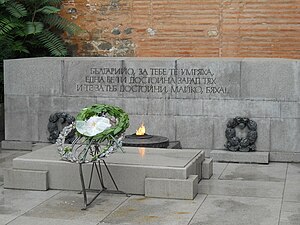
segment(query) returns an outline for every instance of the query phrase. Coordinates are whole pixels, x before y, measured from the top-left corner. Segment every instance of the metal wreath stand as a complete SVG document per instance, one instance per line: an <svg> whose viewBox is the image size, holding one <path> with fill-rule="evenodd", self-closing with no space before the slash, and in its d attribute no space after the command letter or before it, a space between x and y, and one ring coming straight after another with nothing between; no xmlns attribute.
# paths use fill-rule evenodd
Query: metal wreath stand
<svg viewBox="0 0 300 225"><path fill-rule="evenodd" d="M56 141L58 152L63 160L74 162L79 164L79 173L82 189L81 193L83 194L84 206L81 210L86 210L97 198L103 191L111 193L124 194L129 196L126 192L120 191L104 159L106 157L119 149L123 152L122 147L122 141L124 137L124 131L128 128L129 124L128 115L121 109L117 107L108 105L95 105L84 109L76 116L76 122L69 125L63 128ZM88 137L78 132L77 122L86 123L86 114L89 118L95 116L98 118L107 118L112 124L112 128L108 128L94 136L90 136ZM101 164L104 166L116 190L107 190L104 182ZM65 140L70 132L74 131L75 128L77 137L76 137L70 146L64 146ZM86 187L83 169L83 164L91 165L91 171L88 180L88 187ZM95 170L97 179L98 178L100 186L99 190L91 189L92 179ZM97 192L95 196L89 201L88 200L87 192ZM104 141L108 142L102 149L100 144ZM115 115L108 114L111 109ZM104 113L101 111L107 111Z"/></svg>

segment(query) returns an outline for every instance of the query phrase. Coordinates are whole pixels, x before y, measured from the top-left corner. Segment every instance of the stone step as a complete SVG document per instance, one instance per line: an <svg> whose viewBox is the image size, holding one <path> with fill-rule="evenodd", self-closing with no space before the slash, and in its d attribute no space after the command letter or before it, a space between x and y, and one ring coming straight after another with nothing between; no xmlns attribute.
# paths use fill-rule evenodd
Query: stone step
<svg viewBox="0 0 300 225"><path fill-rule="evenodd" d="M210 152L210 157L212 157L214 161L224 162L228 162L247 163L255 163L268 164L269 162L269 152L234 152L223 150L214 150Z"/></svg>

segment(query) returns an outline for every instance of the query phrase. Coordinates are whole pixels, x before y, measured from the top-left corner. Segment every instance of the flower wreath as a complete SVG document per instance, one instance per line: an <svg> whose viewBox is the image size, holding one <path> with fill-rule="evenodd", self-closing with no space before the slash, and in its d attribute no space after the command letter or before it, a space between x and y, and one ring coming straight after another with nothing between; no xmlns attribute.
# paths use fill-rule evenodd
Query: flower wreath
<svg viewBox="0 0 300 225"><path fill-rule="evenodd" d="M244 118L240 117L236 117L232 119L230 119L227 123L227 127L225 133L225 135L227 139L225 146L228 150L233 151L242 151L246 152L251 151L255 151L256 149L255 143L257 139L257 126L256 122L245 117ZM236 132L235 128L238 127L241 129L248 128L248 131L246 137L240 138L236 136Z"/></svg>
<svg viewBox="0 0 300 225"><path fill-rule="evenodd" d="M129 119L128 114L118 107L104 104L95 104L90 107L82 109L76 117L76 121L63 129L56 142L58 148L58 152L63 160L74 162L80 162L78 163L93 161L106 156L118 149L122 149L122 142L125 130L129 127ZM75 129L76 131L76 137L70 146L64 146L65 139L70 132Z"/></svg>

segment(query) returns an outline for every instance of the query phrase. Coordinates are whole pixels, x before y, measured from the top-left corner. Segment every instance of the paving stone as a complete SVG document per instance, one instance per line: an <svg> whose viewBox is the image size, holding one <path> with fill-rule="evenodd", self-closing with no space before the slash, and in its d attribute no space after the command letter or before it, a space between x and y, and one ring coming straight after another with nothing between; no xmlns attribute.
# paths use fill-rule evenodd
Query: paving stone
<svg viewBox="0 0 300 225"><path fill-rule="evenodd" d="M52 197L60 192L60 191L51 190L44 192L46 191L34 191L14 190L4 189L2 185L0 188L0 223L6 224L8 222L13 220L23 214L27 211L39 205L46 200Z"/></svg>
<svg viewBox="0 0 300 225"><path fill-rule="evenodd" d="M82 225L83 223L83 221L79 221L70 219L66 219L48 218L41 218L25 216L21 216L7 224L10 225L33 225L31 224L38 225L57 225L61 224L66 225ZM99 223L97 222L92 222L84 221L84 224L87 225L96 225ZM1 225L1 221L0 223Z"/></svg>
<svg viewBox="0 0 300 225"><path fill-rule="evenodd" d="M288 163L287 178L286 176L287 181L299 181L300 183L300 164L298 163Z"/></svg>
<svg viewBox="0 0 300 225"><path fill-rule="evenodd" d="M102 222L110 224L129 224L134 225L138 224L157 225L167 224L178 225L188 224L194 214L205 199L205 195L197 195L194 200L180 200L151 198L147 198L142 196L133 196L120 207L106 218Z"/></svg>
<svg viewBox="0 0 300 225"><path fill-rule="evenodd" d="M256 198L244 197L212 196L208 196L195 215L192 220L189 224L192 225L246 225L274 225L278 224L279 217L281 204L281 199Z"/></svg>
<svg viewBox="0 0 300 225"><path fill-rule="evenodd" d="M212 157L214 161L227 162L231 162L250 163L261 163L268 164L269 162L269 152L256 152L258 151L252 152L235 152L224 150L214 150L210 152L210 157Z"/></svg>
<svg viewBox="0 0 300 225"><path fill-rule="evenodd" d="M300 217L300 203L292 202L283 202L281 212L279 225L299 225Z"/></svg>
<svg viewBox="0 0 300 225"><path fill-rule="evenodd" d="M292 180L290 179L286 181L284 192L284 201L299 202L300 202L300 192L299 188L300 186L300 182L299 178L296 180Z"/></svg>
<svg viewBox="0 0 300 225"><path fill-rule="evenodd" d="M80 222L96 223L102 220L123 203L128 197L122 194L115 194L101 193L98 197L87 210L83 211L80 209L83 208L83 195L77 193L77 192L65 191L58 194L47 201L44 202L37 207L25 213L24 216L29 217L33 217L41 219L41 220L45 218L52 219L70 220ZM91 193L87 193L92 197L94 195Z"/></svg>
<svg viewBox="0 0 300 225"><path fill-rule="evenodd" d="M226 180L238 180L259 181L275 181L284 182L286 178L287 164L288 163L271 163L268 165L246 164L229 164L226 168L222 174L219 179Z"/></svg>
<svg viewBox="0 0 300 225"><path fill-rule="evenodd" d="M254 181L250 181L242 180L244 181L234 180L201 180L198 186L198 194L221 195L230 196L259 197L282 198L284 185L284 182L276 182Z"/></svg>

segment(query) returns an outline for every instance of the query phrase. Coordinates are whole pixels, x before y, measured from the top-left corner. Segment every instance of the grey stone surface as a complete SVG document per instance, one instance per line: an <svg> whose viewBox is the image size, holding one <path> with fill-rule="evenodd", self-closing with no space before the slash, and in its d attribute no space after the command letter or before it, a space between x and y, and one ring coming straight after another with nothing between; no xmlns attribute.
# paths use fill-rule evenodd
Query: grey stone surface
<svg viewBox="0 0 300 225"><path fill-rule="evenodd" d="M298 119L282 119L278 120L272 119L271 122L271 151L278 152L290 152L299 153L300 151L300 120Z"/></svg>
<svg viewBox="0 0 300 225"><path fill-rule="evenodd" d="M176 117L176 140L180 140L182 145L184 146L184 148L210 149L212 148L213 138L213 121L210 120L206 117L192 117L183 116L179 117Z"/></svg>
<svg viewBox="0 0 300 225"><path fill-rule="evenodd" d="M284 182L286 178L287 167L287 163L273 163L268 165L246 164L229 164L223 172L219 179L226 180L238 180L259 181L265 181Z"/></svg>
<svg viewBox="0 0 300 225"><path fill-rule="evenodd" d="M219 178L225 169L228 165L228 163L213 162L213 174L211 178L209 179L219 179Z"/></svg>
<svg viewBox="0 0 300 225"><path fill-rule="evenodd" d="M219 117L235 117L237 116L254 118L257 117L267 117L276 118L280 117L280 103L276 101L265 101L255 100L257 101L249 100L240 100L242 99L236 100L225 99L223 100L203 100L203 114L209 116L214 117L218 116Z"/></svg>
<svg viewBox="0 0 300 225"><path fill-rule="evenodd" d="M258 137L255 144L256 146L257 151L270 151L270 119L268 118L254 118L250 117L250 119L254 120L257 124L257 129ZM214 143L213 149L225 149L224 145L225 145L227 140L225 136L226 125L228 121L231 118L223 118L219 117L221 118L213 118L214 124L214 138L213 145ZM235 117L230 117L233 118Z"/></svg>
<svg viewBox="0 0 300 225"><path fill-rule="evenodd" d="M106 88L110 87L117 84L112 83L108 83L108 77L116 77L113 75L108 75L107 72L101 73L103 72L95 73L93 75L94 68L122 68L122 58L87 58L83 61L82 58L67 58L64 60L63 69L64 82L63 85L63 94L67 96L80 96L78 97L86 96L95 97L100 95L103 97L119 97L123 96L123 92L108 91L111 90ZM96 78L94 80L90 80L91 76ZM100 79L103 78L103 80Z"/></svg>
<svg viewBox="0 0 300 225"><path fill-rule="evenodd" d="M300 119L300 102L281 102L281 118L289 118Z"/></svg>
<svg viewBox="0 0 300 225"><path fill-rule="evenodd" d="M298 225L300 220L300 201L299 203L293 202L283 202L281 212L279 225Z"/></svg>
<svg viewBox="0 0 300 225"><path fill-rule="evenodd" d="M203 101L200 99L181 99L176 101L176 111L175 109L176 115L183 116L196 116L203 115Z"/></svg>
<svg viewBox="0 0 300 225"><path fill-rule="evenodd" d="M46 200L60 192L60 191L53 190L38 192L40 191L33 191L15 190L5 189L2 185L0 188L0 224L3 225L15 219L23 214L29 210L39 205Z"/></svg>
<svg viewBox="0 0 300 225"><path fill-rule="evenodd" d="M95 201L92 206L85 211L80 211L83 206L83 196L75 192L61 192L46 202L31 210L24 214L24 216L29 217L33 217L38 218L41 220L44 218L53 219L57 219L73 221L79 221L82 223L88 222L89 223L96 223L102 220L107 216L128 198L124 195L116 195L104 193L99 196Z"/></svg>
<svg viewBox="0 0 300 225"><path fill-rule="evenodd" d="M212 157L214 161L227 162L235 162L254 163L259 163L268 164L269 162L269 152L234 152L223 150L214 150L210 152L210 157Z"/></svg>
<svg viewBox="0 0 300 225"><path fill-rule="evenodd" d="M116 152L105 160L120 190L134 194L144 194L145 188L145 178L157 178L180 179L185 179L192 175L198 175L197 164L201 163L204 156L202 151L192 150L156 149L146 148L144 155L139 155L139 148L124 148L126 153ZM55 145L51 145L12 160L14 169L39 170L47 170L49 179L49 188L55 189L72 190L80 190L81 186L78 171L78 164L69 162L61 161L57 152ZM108 189L114 190L115 188L104 166L102 165L104 181ZM84 164L83 169L85 177L90 175L91 165ZM96 178L95 172L92 187L99 188L99 183ZM73 179L77 177L79 179Z"/></svg>
<svg viewBox="0 0 300 225"><path fill-rule="evenodd" d="M7 169L5 170L4 171L4 187L7 188L18 189L35 190L39 190L43 191L48 190L48 171L28 170Z"/></svg>
<svg viewBox="0 0 300 225"><path fill-rule="evenodd" d="M43 58L29 58L23 59L5 60L4 65L5 74L4 79L5 87L4 85L6 95L42 95L53 96L61 94L62 80L62 58L45 57Z"/></svg>
<svg viewBox="0 0 300 225"><path fill-rule="evenodd" d="M1 143L1 148L4 149L21 150L32 150L32 142L20 141L13 141L3 140Z"/></svg>
<svg viewBox="0 0 300 225"><path fill-rule="evenodd" d="M33 225L31 224L40 225L53 225L57 224L72 225L82 225L83 223L83 221L79 221L70 219L66 219L48 218L31 217L27 216L22 216L18 217L8 224L11 225ZM99 223L95 222L84 221L84 224L89 225L96 225Z"/></svg>
<svg viewBox="0 0 300 225"><path fill-rule="evenodd" d="M195 215L189 225L211 225L209 224L218 225L231 225L235 224L244 225L273 225L278 224L281 203L281 199L245 198L247 197L208 196Z"/></svg>
<svg viewBox="0 0 300 225"><path fill-rule="evenodd" d="M134 225L138 224L157 225L169 224L178 225L186 224L190 221L194 214L205 199L205 195L197 195L194 200L182 200L178 201L171 199L167 199L147 198L140 196L133 196L124 204L102 221L102 222L110 224L130 224Z"/></svg>
<svg viewBox="0 0 300 225"><path fill-rule="evenodd" d="M206 70L210 69L213 75L195 75L192 77L199 77L201 80L201 84L198 86L201 86L203 90L203 94L193 93L178 93L176 98L209 98L232 97L240 97L240 79L241 81L240 72L240 59L221 59L217 60L211 59L186 59L182 58L177 61L177 68L179 71L187 69L202 69ZM212 87L223 88L227 89L226 93L218 93L212 94L206 90ZM181 75L177 77L191 77L191 75ZM207 78L216 80L210 82Z"/></svg>
<svg viewBox="0 0 300 225"><path fill-rule="evenodd" d="M286 181L284 192L284 201L296 202L300 202L300 196L299 189L300 183L299 178L296 180L292 180L290 179Z"/></svg>
<svg viewBox="0 0 300 225"><path fill-rule="evenodd" d="M296 60L273 59L243 59L241 66L242 77L241 80L241 97L246 98L268 98L280 100L290 100L299 101L299 89L300 85L299 72L299 64Z"/></svg>
<svg viewBox="0 0 300 225"><path fill-rule="evenodd" d="M249 197L277 198L282 198L284 186L284 182L277 182L255 181L248 181L244 180L240 181L236 180L201 180L198 186L198 194L219 195Z"/></svg>
<svg viewBox="0 0 300 225"><path fill-rule="evenodd" d="M298 163L289 163L288 166L287 175L286 179L288 180L286 181L298 181L300 172L300 164Z"/></svg>
<svg viewBox="0 0 300 225"><path fill-rule="evenodd" d="M270 152L270 161L279 162L300 162L300 153L286 152Z"/></svg>
<svg viewBox="0 0 300 225"><path fill-rule="evenodd" d="M191 200L195 198L195 197L198 193L198 175L190 175L187 179L183 180L184 179L174 179L152 178L146 178L145 181L145 196L148 197L173 198L171 199L189 199Z"/></svg>
<svg viewBox="0 0 300 225"><path fill-rule="evenodd" d="M205 179L210 179L210 178L213 174L213 162L212 158L207 158L203 161L202 166L202 178Z"/></svg>

